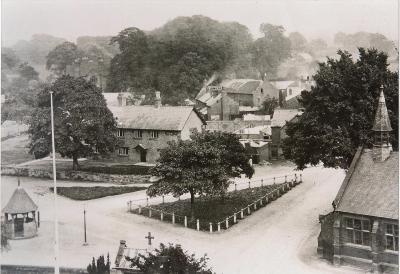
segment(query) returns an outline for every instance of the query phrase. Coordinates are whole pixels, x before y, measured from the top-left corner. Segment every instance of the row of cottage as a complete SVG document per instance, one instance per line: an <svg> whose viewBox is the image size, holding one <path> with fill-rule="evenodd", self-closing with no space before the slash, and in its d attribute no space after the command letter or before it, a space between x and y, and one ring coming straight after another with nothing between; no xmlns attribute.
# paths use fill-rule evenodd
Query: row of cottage
<svg viewBox="0 0 400 274"><path fill-rule="evenodd" d="M195 130L200 131L204 130L228 132L236 134L245 148L252 162L257 163L280 158L282 154L281 141L285 136L286 123L302 114L297 105L292 108L285 107L281 104L274 112L272 119L269 115L260 115L261 104L267 97L282 101L296 99L301 93L300 87L309 91L311 80L288 81L272 82L247 79L224 80L219 87L207 86L203 87L197 96L196 103L188 100L188 106L168 106L162 105L161 92L156 92L155 105L141 105L130 100L130 93L103 93L108 106L117 120L118 128L117 136L121 139L120 145L113 157L118 161L134 163L143 162L153 163L158 159L160 150L165 147L169 141L181 139L186 140L190 138L191 133Z"/></svg>

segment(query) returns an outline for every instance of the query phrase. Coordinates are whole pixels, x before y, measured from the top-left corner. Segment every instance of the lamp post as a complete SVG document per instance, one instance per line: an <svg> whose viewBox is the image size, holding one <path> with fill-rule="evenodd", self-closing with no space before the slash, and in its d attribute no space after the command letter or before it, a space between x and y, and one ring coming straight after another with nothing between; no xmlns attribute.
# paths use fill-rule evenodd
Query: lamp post
<svg viewBox="0 0 400 274"><path fill-rule="evenodd" d="M56 172L55 153L55 149L54 128L54 124L53 103L53 91L50 91L51 107L51 124L52 138L53 170L54 192L54 219L55 223L54 232L55 245L54 243L55 253L55 274L59 274L59 261L58 263L59 252L58 241L59 243L58 236L58 217L57 213L58 209L57 200L57 193Z"/></svg>
<svg viewBox="0 0 400 274"><path fill-rule="evenodd" d="M84 212L83 210L84 216L84 241L83 246L87 246L88 245L87 241L86 226L86 204L84 204Z"/></svg>

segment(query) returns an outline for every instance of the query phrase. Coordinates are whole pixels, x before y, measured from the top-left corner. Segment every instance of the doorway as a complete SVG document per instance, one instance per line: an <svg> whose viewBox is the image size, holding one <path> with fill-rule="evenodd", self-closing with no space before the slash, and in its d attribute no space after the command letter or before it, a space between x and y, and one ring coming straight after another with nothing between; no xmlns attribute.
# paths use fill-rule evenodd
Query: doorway
<svg viewBox="0 0 400 274"><path fill-rule="evenodd" d="M14 229L15 237L23 237L24 235L24 218L15 218L14 221Z"/></svg>
<svg viewBox="0 0 400 274"><path fill-rule="evenodd" d="M140 161L142 162L146 162L147 151L144 149L140 149Z"/></svg>

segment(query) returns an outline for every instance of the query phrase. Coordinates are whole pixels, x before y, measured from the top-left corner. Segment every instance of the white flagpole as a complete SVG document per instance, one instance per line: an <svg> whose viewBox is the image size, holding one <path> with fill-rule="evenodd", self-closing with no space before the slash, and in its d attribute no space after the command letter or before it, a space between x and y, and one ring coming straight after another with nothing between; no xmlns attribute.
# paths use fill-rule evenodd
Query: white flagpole
<svg viewBox="0 0 400 274"><path fill-rule="evenodd" d="M54 233L55 233L54 237L55 241L54 243L55 253L55 274L59 274L60 273L59 268L59 264L58 257L59 259L58 234L58 214L57 209L58 211L57 202L57 193L56 172L55 151L54 126L54 122L53 105L53 91L50 91L51 101L51 117L52 139L52 148L53 166L53 170L54 192L54 214L55 228Z"/></svg>

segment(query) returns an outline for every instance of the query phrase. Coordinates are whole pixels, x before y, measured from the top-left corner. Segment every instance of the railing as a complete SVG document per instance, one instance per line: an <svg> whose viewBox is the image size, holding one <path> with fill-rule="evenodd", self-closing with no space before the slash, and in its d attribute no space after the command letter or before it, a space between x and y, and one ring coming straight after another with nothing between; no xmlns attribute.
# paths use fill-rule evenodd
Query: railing
<svg viewBox="0 0 400 274"><path fill-rule="evenodd" d="M165 203L166 196L164 196L153 198L148 197L141 199L131 200L127 202L128 212L134 213L174 224L181 225L188 228L192 228L198 231L220 232L223 229L227 229L241 220L250 215L255 211L275 200L302 182L302 174L294 174L268 178L264 178L246 182L237 182L233 184L231 191L236 191L240 189L259 187L266 186L268 181L274 183L269 185L276 185L279 179L284 179L284 181L278 186L264 195L238 211L217 222L202 222L198 219L190 219L186 216L179 215L174 212L169 212L157 209L151 207L150 204ZM180 200L180 196L174 200Z"/></svg>

